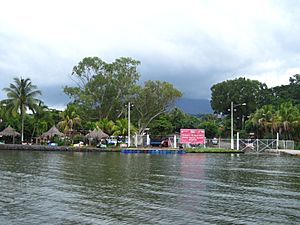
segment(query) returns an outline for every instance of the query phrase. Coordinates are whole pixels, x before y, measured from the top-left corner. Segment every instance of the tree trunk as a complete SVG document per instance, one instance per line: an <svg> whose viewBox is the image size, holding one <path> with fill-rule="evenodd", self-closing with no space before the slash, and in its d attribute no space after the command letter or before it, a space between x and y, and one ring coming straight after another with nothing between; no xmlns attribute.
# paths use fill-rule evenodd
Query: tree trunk
<svg viewBox="0 0 300 225"><path fill-rule="evenodd" d="M31 142L32 142L34 134L36 129L36 125L35 124L32 132L31 137L30 143Z"/></svg>
<svg viewBox="0 0 300 225"><path fill-rule="evenodd" d="M22 119L21 124L21 143L23 143L24 137L24 122L25 116L24 118L24 114L22 111L21 116L21 121Z"/></svg>

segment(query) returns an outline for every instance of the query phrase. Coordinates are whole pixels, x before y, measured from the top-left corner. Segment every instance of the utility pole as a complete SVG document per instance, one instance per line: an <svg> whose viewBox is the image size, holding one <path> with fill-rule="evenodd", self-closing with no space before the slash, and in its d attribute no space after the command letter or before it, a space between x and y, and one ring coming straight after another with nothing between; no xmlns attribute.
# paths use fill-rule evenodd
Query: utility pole
<svg viewBox="0 0 300 225"><path fill-rule="evenodd" d="M233 102L231 102L231 109L230 107L231 115L231 149L233 150L234 149L234 145L233 132L233 113L234 107L233 106Z"/></svg>
<svg viewBox="0 0 300 225"><path fill-rule="evenodd" d="M128 146L129 148L131 144L130 141L130 109L131 105L129 101L128 106Z"/></svg>
<svg viewBox="0 0 300 225"><path fill-rule="evenodd" d="M243 105L243 106L247 104L246 103L238 104L234 105L232 101L231 102L231 106L230 110L231 114L231 147L232 151L234 148L234 144L233 133L234 133L233 128L233 117L234 113L233 115L234 107L235 107Z"/></svg>

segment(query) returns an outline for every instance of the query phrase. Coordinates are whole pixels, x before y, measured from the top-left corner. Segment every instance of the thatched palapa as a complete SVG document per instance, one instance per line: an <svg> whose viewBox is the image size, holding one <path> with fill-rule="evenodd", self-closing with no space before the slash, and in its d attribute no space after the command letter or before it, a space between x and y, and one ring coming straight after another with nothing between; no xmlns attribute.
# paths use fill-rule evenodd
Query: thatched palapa
<svg viewBox="0 0 300 225"><path fill-rule="evenodd" d="M20 133L15 130L15 129L10 126L7 127L2 131L0 133L1 136L11 136L13 137L20 136Z"/></svg>
<svg viewBox="0 0 300 225"><path fill-rule="evenodd" d="M61 137L66 136L58 130L55 126L54 126L52 127L46 132L41 135L41 138L51 138L56 135L57 136Z"/></svg>
<svg viewBox="0 0 300 225"><path fill-rule="evenodd" d="M15 129L10 126L6 127L3 131L0 132L0 136L8 136L13 137L13 144L16 136L20 136L20 133L15 130Z"/></svg>
<svg viewBox="0 0 300 225"><path fill-rule="evenodd" d="M98 140L109 137L109 135L105 133L99 128L95 128L95 129L86 135L85 137L89 139L96 139Z"/></svg>

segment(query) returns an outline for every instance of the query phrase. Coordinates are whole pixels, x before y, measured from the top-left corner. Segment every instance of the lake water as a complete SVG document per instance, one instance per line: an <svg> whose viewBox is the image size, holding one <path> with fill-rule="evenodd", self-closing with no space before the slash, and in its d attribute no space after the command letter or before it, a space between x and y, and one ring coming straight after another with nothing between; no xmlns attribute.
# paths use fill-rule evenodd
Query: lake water
<svg viewBox="0 0 300 225"><path fill-rule="evenodd" d="M159 155L110 153L75 153L0 151L0 224L169 224L300 224L300 157L269 155L243 155L233 157L229 154L205 154Z"/></svg>

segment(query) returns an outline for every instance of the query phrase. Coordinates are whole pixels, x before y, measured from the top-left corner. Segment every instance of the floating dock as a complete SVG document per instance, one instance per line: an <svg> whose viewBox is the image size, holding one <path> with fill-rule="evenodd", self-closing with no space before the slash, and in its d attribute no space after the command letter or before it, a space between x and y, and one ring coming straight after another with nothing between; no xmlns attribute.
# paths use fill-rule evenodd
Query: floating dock
<svg viewBox="0 0 300 225"><path fill-rule="evenodd" d="M165 149L167 150L161 149L122 149L121 152L124 153L137 153L154 154L184 154L187 153L183 150L177 150Z"/></svg>
<svg viewBox="0 0 300 225"><path fill-rule="evenodd" d="M300 150L293 150L283 149L281 150L277 150L281 153L282 153L295 156L300 156Z"/></svg>

